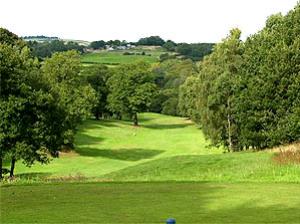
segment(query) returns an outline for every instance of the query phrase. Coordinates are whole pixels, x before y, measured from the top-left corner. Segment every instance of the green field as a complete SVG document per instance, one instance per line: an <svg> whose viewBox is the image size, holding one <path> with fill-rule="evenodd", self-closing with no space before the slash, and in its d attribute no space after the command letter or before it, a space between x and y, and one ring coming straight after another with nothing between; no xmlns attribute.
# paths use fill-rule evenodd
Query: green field
<svg viewBox="0 0 300 224"><path fill-rule="evenodd" d="M150 50L137 49L135 50L131 50L109 51L105 51L94 53L89 53L83 54L81 58L81 62L85 65L97 64L114 65L124 64L131 63L137 61L142 61L140 60L150 63L154 63L159 61L159 56L163 53L164 53L162 49ZM128 52L135 53L135 55L124 55L124 52ZM146 55L141 55L142 52L145 52Z"/></svg>
<svg viewBox="0 0 300 224"><path fill-rule="evenodd" d="M102 121L88 120L79 129L75 142L76 149L72 153L63 153L59 159L55 159L48 165L41 165L37 164L30 168L26 167L20 162L16 166L16 177L43 179L64 178L69 179L73 177L85 178L92 181L197 181L264 182L300 182L300 166L294 165L279 166L272 161L273 153L267 152L257 152L223 153L223 150L209 146L200 129L187 119L151 113L139 114L140 122L140 127L132 127L132 122L111 120Z"/></svg>
<svg viewBox="0 0 300 224"><path fill-rule="evenodd" d="M35 165L29 169L20 162L16 164L16 184L1 184L1 223L93 223L162 223L169 217L175 217L179 223L277 223L281 222L297 223L300 219L300 165L278 165L273 161L274 153L269 151L259 152L223 153L222 149L211 147L204 137L200 129L187 119L151 113L139 114L140 126L135 128L130 121L120 121L112 120L102 121L88 120L80 127L75 141L76 149L68 153L63 153L59 159L55 159L48 165Z"/></svg>
<svg viewBox="0 0 300 224"><path fill-rule="evenodd" d="M1 189L1 223L129 223L164 223L168 217L175 217L178 223L248 223L299 223L300 217L300 187L296 184L261 184L195 183L125 183L121 184L95 183L55 184L20 186L6 186Z"/></svg>

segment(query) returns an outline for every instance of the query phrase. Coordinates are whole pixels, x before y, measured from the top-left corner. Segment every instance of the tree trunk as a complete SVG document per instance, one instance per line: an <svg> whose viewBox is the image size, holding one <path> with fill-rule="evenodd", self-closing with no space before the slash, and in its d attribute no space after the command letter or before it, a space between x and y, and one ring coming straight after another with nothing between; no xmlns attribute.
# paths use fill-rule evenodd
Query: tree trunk
<svg viewBox="0 0 300 224"><path fill-rule="evenodd" d="M137 113L134 113L133 118L134 126L138 126L138 118Z"/></svg>
<svg viewBox="0 0 300 224"><path fill-rule="evenodd" d="M14 177L14 171L16 159L13 157L11 161L10 177L12 177L10 178Z"/></svg>
<svg viewBox="0 0 300 224"><path fill-rule="evenodd" d="M121 114L117 114L117 120L122 120L122 115Z"/></svg>
<svg viewBox="0 0 300 224"><path fill-rule="evenodd" d="M99 112L96 112L95 114L96 120L99 120Z"/></svg>
<svg viewBox="0 0 300 224"><path fill-rule="evenodd" d="M2 157L0 157L0 181L3 177L2 170L3 162Z"/></svg>
<svg viewBox="0 0 300 224"><path fill-rule="evenodd" d="M233 148L232 139L231 121L230 106L230 101L228 98L227 103L227 105L228 109L227 107L228 112L227 114L228 130L228 141L229 149L231 152Z"/></svg>

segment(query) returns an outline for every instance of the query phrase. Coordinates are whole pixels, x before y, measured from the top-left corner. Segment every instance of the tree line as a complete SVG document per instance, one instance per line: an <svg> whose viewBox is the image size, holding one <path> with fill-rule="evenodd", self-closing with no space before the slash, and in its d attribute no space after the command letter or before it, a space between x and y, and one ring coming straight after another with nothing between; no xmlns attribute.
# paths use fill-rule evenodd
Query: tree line
<svg viewBox="0 0 300 224"><path fill-rule="evenodd" d="M84 46L72 41L66 42L62 40L56 39L45 39L46 41L39 42L34 40L31 40L26 37L23 39L28 40L27 43L32 52L33 56L37 57L40 61L50 56L56 52L63 52L71 50L75 50L83 54L88 49L98 50L107 48L107 46L115 48L120 47L137 46L135 45L144 46L160 46L164 49L169 52L174 52L175 54L164 53L160 59L165 60L175 58L177 56L181 57L195 61L201 60L204 56L210 54L214 45L215 44L209 43L195 43L191 44L185 43L176 43L170 40L165 41L158 36L152 36L150 37L142 38L137 42L129 42L125 41L115 40L103 41L105 40L94 41L89 44L89 46Z"/></svg>
<svg viewBox="0 0 300 224"><path fill-rule="evenodd" d="M83 53L85 47L75 42L70 41L66 43L65 42L65 41L54 39L54 40L42 42L32 41L28 41L27 43L32 52L32 55L36 57L40 60L42 60L48 57L51 57L53 53L59 52L63 52L73 50Z"/></svg>
<svg viewBox="0 0 300 224"><path fill-rule="evenodd" d="M94 65L86 67L81 66L79 53L74 50L54 53L41 62L37 59L35 54L29 47L31 43L25 42L10 31L0 28L0 53L1 57L0 72L1 87L0 92L0 114L1 118L0 125L0 165L2 177L2 161L11 162L10 176L14 176L14 169L16 161L21 160L30 167L34 162L48 163L50 157L57 157L60 151L66 148L72 148L78 124L92 115L95 119L104 119L112 117L118 119L131 119L134 125L139 125L138 113L148 111L174 115L180 115L178 110L179 88L184 82L186 78L197 73L197 68L193 60L174 59L151 65L142 61L121 65L114 68L110 68L104 65Z"/></svg>
<svg viewBox="0 0 300 224"><path fill-rule="evenodd" d="M250 37L244 42L240 39L241 31L234 28L222 42L214 46L213 51L198 63L190 59L167 59L153 65L141 61L110 68L104 65L80 66L80 54L76 51L56 52L41 63L29 48L27 43L8 30L0 28L0 176L2 177L3 161L11 161L10 176L14 175L15 161L22 160L28 167L35 162L48 163L51 157L57 157L63 148L72 148L78 125L87 118L103 119L111 117L118 119L131 119L134 125L139 125L138 113L148 111L178 116L188 117L200 125L203 131L213 144L226 146L231 152L248 149L261 149L300 140L300 29L300 6L299 4L285 16L279 14L271 16L267 21L264 29Z"/></svg>
<svg viewBox="0 0 300 224"><path fill-rule="evenodd" d="M226 145L230 151L236 151L248 149L262 149L296 141L300 139L300 38L300 5L298 5L286 15L277 14L269 17L264 28L259 32L251 36L244 42L240 39L241 31L237 29L231 30L230 35L214 47L213 52L202 61L199 66L199 73L188 78L180 88L179 106L181 114L191 118L200 125L208 138L216 145Z"/></svg>
<svg viewBox="0 0 300 224"><path fill-rule="evenodd" d="M165 40L158 36L149 36L151 37L147 37L139 39L139 41L135 42L129 42L117 40L103 41L105 40L94 41L90 43L89 48L94 49L105 49L106 46L111 46L115 47L122 46L127 46L127 44L133 45L144 46L159 46L170 52L174 52L183 57L186 59L190 59L194 61L196 61L200 60L206 55L210 54L214 45L213 43L195 43L191 44L185 43L175 43L174 41L170 40L165 41ZM167 57L164 59L169 59L166 54L163 56ZM167 55L170 56L172 55Z"/></svg>
<svg viewBox="0 0 300 224"><path fill-rule="evenodd" d="M157 90L154 74L151 65L141 61L127 65L122 65L112 69L102 65L92 66L82 69L79 53L73 50L64 52L57 52L42 62L37 59L24 41L6 29L0 28L0 148L0 178L5 171L10 172L10 177L14 176L15 163L20 160L29 167L35 162L46 163L50 162L51 157L58 157L61 150L72 148L78 125L93 114L96 119L103 119L109 117L120 119L126 117L132 120L134 125L138 125L138 113L149 109ZM3 162L10 162L10 170L3 169Z"/></svg>

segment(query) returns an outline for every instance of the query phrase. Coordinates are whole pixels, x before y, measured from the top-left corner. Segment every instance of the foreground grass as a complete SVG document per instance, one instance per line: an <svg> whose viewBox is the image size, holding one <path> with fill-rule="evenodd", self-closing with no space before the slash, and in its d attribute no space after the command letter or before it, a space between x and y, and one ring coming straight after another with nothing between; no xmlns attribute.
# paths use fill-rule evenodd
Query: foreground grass
<svg viewBox="0 0 300 224"><path fill-rule="evenodd" d="M1 223L164 223L167 218L174 217L180 223L298 223L300 219L300 186L295 184L224 184L202 183L109 183L72 184L53 184L22 186L7 186L1 188Z"/></svg>
<svg viewBox="0 0 300 224"><path fill-rule="evenodd" d="M300 165L278 165L273 160L274 152L257 152L225 153L220 149L210 147L199 128L186 119L150 113L140 114L140 127L133 127L130 121L99 121L89 120L81 126L76 137L76 151L61 154L60 159L55 159L48 165L34 165L31 169L18 162L16 168L16 176L19 182L2 184L0 191L0 223L163 223L169 217L175 217L178 223L297 223L300 219ZM53 180L57 183L45 183Z"/></svg>

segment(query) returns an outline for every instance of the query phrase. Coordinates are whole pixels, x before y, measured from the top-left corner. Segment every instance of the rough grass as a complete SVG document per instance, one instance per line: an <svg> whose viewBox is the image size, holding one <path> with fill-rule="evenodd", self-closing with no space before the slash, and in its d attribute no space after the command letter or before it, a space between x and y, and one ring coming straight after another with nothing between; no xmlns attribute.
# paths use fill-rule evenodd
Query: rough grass
<svg viewBox="0 0 300 224"><path fill-rule="evenodd" d="M293 151L290 150L286 151L282 151L278 153L275 154L274 159L275 162L282 165L291 164L299 164L300 166L300 151Z"/></svg>
<svg viewBox="0 0 300 224"><path fill-rule="evenodd" d="M89 183L74 184L52 184L21 186L6 186L1 188L1 199L0 203L1 223L164 223L167 218L174 217L178 223L299 223L300 217L300 187L296 184L250 184L242 183L238 184L212 183Z"/></svg>

